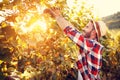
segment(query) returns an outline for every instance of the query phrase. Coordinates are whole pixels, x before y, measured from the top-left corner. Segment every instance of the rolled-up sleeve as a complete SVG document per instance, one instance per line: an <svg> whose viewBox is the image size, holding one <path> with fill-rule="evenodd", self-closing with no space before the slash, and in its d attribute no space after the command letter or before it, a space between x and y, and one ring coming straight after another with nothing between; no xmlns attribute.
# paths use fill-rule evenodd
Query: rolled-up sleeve
<svg viewBox="0 0 120 80"><path fill-rule="evenodd" d="M83 47L84 43L84 38L80 32L68 21L63 17L61 16L57 16L59 17L56 17L57 24L58 24L69 38L79 46Z"/></svg>
<svg viewBox="0 0 120 80"><path fill-rule="evenodd" d="M79 46L84 47L84 38L80 32L74 28L73 27L67 26L64 30L65 34L74 42Z"/></svg>

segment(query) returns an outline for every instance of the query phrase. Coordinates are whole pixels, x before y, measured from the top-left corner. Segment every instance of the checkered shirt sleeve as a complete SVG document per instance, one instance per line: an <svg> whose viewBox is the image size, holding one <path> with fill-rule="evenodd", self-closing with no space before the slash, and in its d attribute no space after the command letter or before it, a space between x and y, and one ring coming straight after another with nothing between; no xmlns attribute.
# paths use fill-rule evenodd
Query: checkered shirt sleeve
<svg viewBox="0 0 120 80"><path fill-rule="evenodd" d="M79 60L77 62L78 69L79 69L81 73L84 80L96 80L96 79L98 80L98 74L102 65L102 57L101 55L103 47L101 44L94 40L90 40L83 37L81 33L72 27L68 26L64 29L65 34L74 42L80 47L80 52L78 58Z"/></svg>

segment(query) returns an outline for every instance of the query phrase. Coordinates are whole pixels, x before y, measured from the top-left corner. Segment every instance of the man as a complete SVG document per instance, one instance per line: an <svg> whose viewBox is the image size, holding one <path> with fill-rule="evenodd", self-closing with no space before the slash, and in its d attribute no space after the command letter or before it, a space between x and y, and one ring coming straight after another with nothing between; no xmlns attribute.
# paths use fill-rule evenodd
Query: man
<svg viewBox="0 0 120 80"><path fill-rule="evenodd" d="M52 9L47 9L44 11L48 13L55 18L57 22L60 27L65 33L68 37L78 45L80 49L79 48L78 61L75 63L77 63L78 71L78 80L100 80L99 76L99 72L102 65L102 54L103 46L98 42L100 37L104 36L106 34L107 28L104 22L100 21L94 22L96 21L91 20L86 26L86 27L83 28L83 33L81 33L76 29L74 27L71 23L66 20L65 19L61 14L59 9L55 8L50 8Z"/></svg>

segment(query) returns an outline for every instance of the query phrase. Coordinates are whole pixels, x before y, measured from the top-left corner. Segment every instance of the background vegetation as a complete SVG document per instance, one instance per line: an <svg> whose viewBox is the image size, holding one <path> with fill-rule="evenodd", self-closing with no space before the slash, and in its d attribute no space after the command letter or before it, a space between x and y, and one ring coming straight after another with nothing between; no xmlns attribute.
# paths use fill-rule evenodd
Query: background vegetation
<svg viewBox="0 0 120 80"><path fill-rule="evenodd" d="M76 80L77 78L77 72L75 64L76 58L77 60L78 47L70 40L65 36L56 23L56 22L51 16L47 14L43 14L44 9L47 8L53 7L57 7L61 8L62 13L65 18L75 25L75 27L79 29L81 32L81 30L87 23L91 18L98 20L100 19L96 17L92 14L93 7L87 5L87 2L78 0L79 1L73 0L73 5L71 5L69 0L3 0L0 4L0 58L0 80L8 79L29 80L64 80L69 78L72 80ZM114 34L110 32L103 38L101 38L101 42L105 47L105 49L103 55L103 65L101 73L101 77L108 80L119 80L120 78L120 32Z"/></svg>

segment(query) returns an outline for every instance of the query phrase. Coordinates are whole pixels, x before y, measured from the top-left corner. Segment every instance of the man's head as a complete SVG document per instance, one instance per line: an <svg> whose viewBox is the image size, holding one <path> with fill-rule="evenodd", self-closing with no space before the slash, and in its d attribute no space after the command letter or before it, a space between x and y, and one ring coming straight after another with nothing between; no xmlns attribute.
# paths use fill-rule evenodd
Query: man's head
<svg viewBox="0 0 120 80"><path fill-rule="evenodd" d="M86 38L91 39L95 39L99 40L99 38L105 35L107 30L107 28L104 22L102 21L98 21L96 22L92 20L90 20L88 24L83 28L83 36Z"/></svg>

